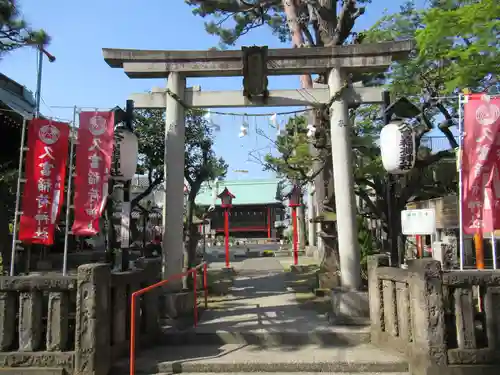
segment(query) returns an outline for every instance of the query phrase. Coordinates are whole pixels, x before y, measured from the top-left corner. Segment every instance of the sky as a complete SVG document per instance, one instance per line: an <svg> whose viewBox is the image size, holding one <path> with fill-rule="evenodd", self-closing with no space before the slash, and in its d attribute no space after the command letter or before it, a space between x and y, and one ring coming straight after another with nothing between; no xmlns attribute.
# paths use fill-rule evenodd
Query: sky
<svg viewBox="0 0 500 375"><path fill-rule="evenodd" d="M71 120L73 116L73 107L109 109L119 105L123 107L130 94L149 91L154 87L165 87L167 81L159 79L129 79L121 69L112 69L103 61L102 48L119 48L173 50L205 50L217 45L218 39L205 33L203 18L192 15L190 7L181 0L93 0L79 1L57 0L21 0L21 9L27 21L34 27L46 30L53 39L47 49L57 60L51 64L45 59L43 67L41 111L45 116ZM256 133L256 128L260 129L272 139L277 132L269 126L269 117L250 117L213 115L212 120L221 126L221 131L216 133L214 151L229 163L227 179L273 178L273 173L262 171L262 166L254 161L249 155L265 154L273 145L270 141ZM0 71L34 92L36 88L37 64L37 52L31 48L23 48L4 56L0 63ZM373 0L373 4L368 5L366 13L357 20L355 30L363 30L368 28L381 17L390 3L390 12L396 11L405 0ZM202 90L242 90L242 77L188 79L187 86L201 85ZM287 48L264 26L243 36L235 47L257 45L266 45L270 48ZM299 87L299 79L294 75L269 78L269 89L293 89ZM222 109L221 112L256 113L272 113L281 109L254 108L250 109ZM245 120L249 126L248 136L239 139L240 128ZM425 0L418 0L417 5L423 5ZM279 117L278 122L285 122L285 117ZM245 170L249 173L242 173L237 170ZM282 107L281 111L291 109Z"/></svg>

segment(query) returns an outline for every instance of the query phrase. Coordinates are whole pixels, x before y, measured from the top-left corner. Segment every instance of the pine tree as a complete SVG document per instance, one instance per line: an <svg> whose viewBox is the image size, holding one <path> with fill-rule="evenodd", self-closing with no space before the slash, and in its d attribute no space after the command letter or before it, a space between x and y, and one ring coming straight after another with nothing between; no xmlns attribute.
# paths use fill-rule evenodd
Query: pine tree
<svg viewBox="0 0 500 375"><path fill-rule="evenodd" d="M44 30L36 30L30 27L28 23L24 19L20 11L18 1L14 0L0 0L0 56L5 53L16 49L22 47L30 45L44 45L48 44L50 38Z"/></svg>

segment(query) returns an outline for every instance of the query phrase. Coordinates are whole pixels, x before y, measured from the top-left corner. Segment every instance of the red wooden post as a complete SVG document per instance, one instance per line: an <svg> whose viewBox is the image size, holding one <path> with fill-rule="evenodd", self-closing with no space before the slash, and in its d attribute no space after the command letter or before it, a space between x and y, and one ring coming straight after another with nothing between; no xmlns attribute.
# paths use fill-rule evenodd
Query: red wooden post
<svg viewBox="0 0 500 375"><path fill-rule="evenodd" d="M423 258L423 245L422 236L420 235L416 235L417 256L417 259L419 259Z"/></svg>
<svg viewBox="0 0 500 375"><path fill-rule="evenodd" d="M197 327L198 321L198 312L197 293L197 268L194 268L193 271L193 281L194 305L194 327Z"/></svg>
<svg viewBox="0 0 500 375"><path fill-rule="evenodd" d="M225 213L224 223L225 239L225 248L226 268L230 268L229 255L229 210L232 206L232 199L236 197L228 191L227 186L218 196L222 201L221 207L225 209L224 213Z"/></svg>
<svg viewBox="0 0 500 375"><path fill-rule="evenodd" d="M297 221L297 207L295 206L293 207L292 208L292 216L293 236L293 247L294 265L298 265L298 242Z"/></svg>
<svg viewBox="0 0 500 375"><path fill-rule="evenodd" d="M230 267L229 252L229 207L228 207L226 208L225 209L225 219L224 223L225 237L225 257L226 267L228 268Z"/></svg>
<svg viewBox="0 0 500 375"><path fill-rule="evenodd" d="M203 284L204 292L205 308L209 307L208 306L208 295L207 276L207 263L204 263L203 268Z"/></svg>
<svg viewBox="0 0 500 375"><path fill-rule="evenodd" d="M271 208L272 207L268 206L267 214L268 234L268 239L272 238L271 237Z"/></svg>

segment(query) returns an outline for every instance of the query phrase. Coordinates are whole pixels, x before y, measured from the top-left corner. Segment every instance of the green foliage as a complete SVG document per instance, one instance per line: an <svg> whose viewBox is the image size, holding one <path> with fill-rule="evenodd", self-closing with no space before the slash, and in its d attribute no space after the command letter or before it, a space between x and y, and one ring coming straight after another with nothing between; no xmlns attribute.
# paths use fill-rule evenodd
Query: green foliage
<svg viewBox="0 0 500 375"><path fill-rule="evenodd" d="M212 130L208 122L203 116L204 113L200 111L190 111L187 118L185 136L186 143L185 154L185 177L191 186L192 191L196 184L197 189L196 194L204 181L225 177L228 167L223 158L217 158L213 150L213 146L214 140Z"/></svg>
<svg viewBox="0 0 500 375"><path fill-rule="evenodd" d="M275 147L280 156L274 156L271 154L267 154L264 159L264 169L274 171L279 175L287 178L292 181L305 182L309 179L309 175L314 159L310 154L307 136L307 120L305 116L299 116L290 118L286 125L283 134L278 136L275 143Z"/></svg>
<svg viewBox="0 0 500 375"><path fill-rule="evenodd" d="M238 39L254 29L263 27L267 28L283 43L290 42L291 36L284 8L284 0L185 0L186 3L194 7L193 14L209 20L205 24L207 33L219 37L219 43L218 48L224 49L235 44ZM358 5L370 4L372 0L349 0L347 1L331 1L334 9L329 9L325 6L320 6L318 2L311 2L312 6L308 7L305 1L298 2L297 6L290 3L295 10L297 21L310 45L342 44L349 38L355 19L364 13L364 8ZM338 3L342 3L342 7L346 10L342 21L338 28L334 27L335 35L328 35L320 24L328 21L337 23L337 18L343 11L337 12Z"/></svg>
<svg viewBox="0 0 500 375"><path fill-rule="evenodd" d="M224 49L235 44L238 39L254 29L263 26L268 26L275 35L283 42L289 41L290 37L283 9L281 0L269 1L262 7L253 7L235 4L237 3L232 0L204 1L186 0L189 5L194 6L193 13L204 18L209 17L210 19L205 23L205 27L208 34L219 37L219 48Z"/></svg>
<svg viewBox="0 0 500 375"><path fill-rule="evenodd" d="M500 4L497 0L463 1L446 1L444 6L433 7L424 13L423 22L426 27L416 31L416 38L419 50L418 60L428 60L442 62L439 71L444 92L450 93L456 92L457 88L464 88L468 87L486 91L497 80L500 73L499 55L500 47Z"/></svg>
<svg viewBox="0 0 500 375"><path fill-rule="evenodd" d="M431 7L423 10L417 10L412 2L407 2L398 12L384 16L369 30L365 33L367 42L375 42L416 38L417 50L410 60L394 65L386 77L391 83L391 90L398 95L422 94L423 89L432 90L437 95L445 95L458 92L465 88L469 88L475 91L484 91L498 85L497 78L500 71L500 64L498 64L499 46L500 6L496 0L473 1L469 0L441 0L431 2Z"/></svg>
<svg viewBox="0 0 500 375"><path fill-rule="evenodd" d="M0 0L0 54L28 45L45 45L49 43L49 37L44 30L35 30L31 28L23 18L19 9L18 1L12 0Z"/></svg>
<svg viewBox="0 0 500 375"><path fill-rule="evenodd" d="M213 137L212 130L200 111L188 111L186 115L185 142L185 177L191 186L191 190L198 189L202 182L220 177L224 177L228 167L222 158L217 158L212 148L213 144ZM134 199L133 204L138 202L144 197L150 194L152 190L164 181L164 147L165 125L165 114L163 110L150 109L135 111L134 128L139 140L139 165L138 172L148 175L149 185L147 190Z"/></svg>
<svg viewBox="0 0 500 375"><path fill-rule="evenodd" d="M211 128L202 111L188 110L185 116L185 134L184 177L190 185L185 220L187 250L186 265L188 269L196 263L196 248L199 236L193 222L196 211L195 199L203 182L226 176L228 166L222 158L217 158L213 150L213 144L214 140ZM164 161L165 115L163 110L137 110L135 116L135 131L139 140L139 159L140 172L148 174L149 186L131 202L132 206L148 195L159 185L164 181Z"/></svg>

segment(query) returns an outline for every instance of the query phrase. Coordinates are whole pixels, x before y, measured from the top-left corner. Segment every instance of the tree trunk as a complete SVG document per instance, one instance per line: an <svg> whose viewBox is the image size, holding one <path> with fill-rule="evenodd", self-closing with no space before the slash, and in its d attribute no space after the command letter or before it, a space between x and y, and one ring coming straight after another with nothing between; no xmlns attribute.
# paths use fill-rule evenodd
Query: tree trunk
<svg viewBox="0 0 500 375"><path fill-rule="evenodd" d="M336 224L324 224L322 227L321 237L324 248L321 266L323 277L329 281L322 283L320 274L320 284L332 284L337 283L339 266L336 230ZM329 207L325 207L325 197L334 196L333 190L325 192L327 184L333 186L333 173L332 158L326 158L327 166L326 164L322 173L320 173L315 180L316 198L318 206L318 216L327 211L334 212L336 209L329 199ZM322 14L320 18L318 27L320 36L320 40L315 41L317 44L322 45L325 39L329 39L334 37L337 22L336 13L337 0L320 0L319 4L322 8L322 12L327 14ZM299 48L305 45L301 27L297 18L297 5L296 0L283 0L283 5L291 35L293 46ZM300 79L302 88L313 88L313 83L310 75L302 75ZM317 119L313 117L311 121L316 124L321 121L321 126L325 126L325 129L329 129L328 122L321 117ZM315 168L321 168L321 164L316 164ZM311 115L317 117L313 111Z"/></svg>
<svg viewBox="0 0 500 375"><path fill-rule="evenodd" d="M193 221L195 208L195 199L202 183L193 183L189 193L187 202L185 230L184 263L184 269L185 271L195 266L196 266L196 250L197 246L200 236L195 225L193 225ZM184 285L185 289L187 286L192 287L191 276Z"/></svg>
<svg viewBox="0 0 500 375"><path fill-rule="evenodd" d="M300 48L305 45L304 39L299 21L297 17L297 0L282 0L282 2L287 21L288 26L290 31L292 43L294 48ZM313 86L312 79L310 75L302 75L300 78L302 88L312 88Z"/></svg>
<svg viewBox="0 0 500 375"><path fill-rule="evenodd" d="M336 223L328 216L336 212L335 202L334 179L332 159L329 154L325 157L324 168L321 174L324 192L323 209L322 213L328 221L322 223L322 229L321 234L324 244L324 248L323 257L321 263L319 278L319 287L323 289L330 289L340 285L340 265L338 249L338 234L336 228ZM324 126L324 121L321 125Z"/></svg>

